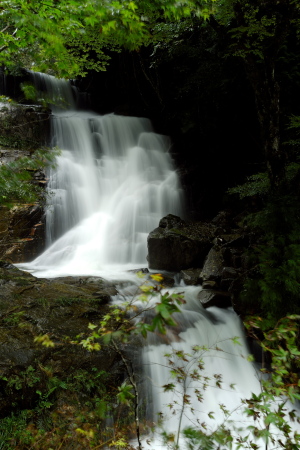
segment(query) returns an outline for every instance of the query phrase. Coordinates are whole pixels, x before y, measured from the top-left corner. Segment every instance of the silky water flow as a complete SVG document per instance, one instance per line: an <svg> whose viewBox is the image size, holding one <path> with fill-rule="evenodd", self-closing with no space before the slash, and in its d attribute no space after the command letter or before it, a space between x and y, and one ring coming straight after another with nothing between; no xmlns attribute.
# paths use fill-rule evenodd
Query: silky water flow
<svg viewBox="0 0 300 450"><path fill-rule="evenodd" d="M126 117L112 114L101 116L92 112L76 110L76 93L68 82L44 74L33 74L36 86L53 99L52 118L52 145L62 149L55 168L50 170L48 187L49 199L46 214L47 250L31 263L17 265L39 277L52 277L72 275L86 275L101 276L107 279L126 279L134 285L138 283L136 276L126 270L147 266L147 234L156 227L163 216L170 213L180 215L183 211L183 192L169 152L170 144L168 138L154 133L150 121L144 118ZM238 317L231 308L221 309L214 307L205 310L197 299L200 287L179 286L168 291L182 292L186 301L180 313L174 314L177 325L174 329L169 329L163 339L149 332L149 343L144 346L140 360L144 380L141 384L140 408L149 425L160 424L157 428L174 435L174 443L166 444L160 437L159 430L144 437L142 446L146 449L166 449L178 444L180 449L188 448L180 432L187 427L214 430L223 423L229 424L231 420L236 428L245 428L254 423L242 413L242 399L249 397L252 392L260 392L259 373L247 359L248 351L241 323ZM170 369L183 369L184 377L178 382L170 373ZM116 303L123 301L128 291L120 289L121 295L111 299ZM264 441L256 441L260 449L266 449ZM238 337L239 345L233 342L233 337ZM200 372L202 379L196 379Z"/></svg>

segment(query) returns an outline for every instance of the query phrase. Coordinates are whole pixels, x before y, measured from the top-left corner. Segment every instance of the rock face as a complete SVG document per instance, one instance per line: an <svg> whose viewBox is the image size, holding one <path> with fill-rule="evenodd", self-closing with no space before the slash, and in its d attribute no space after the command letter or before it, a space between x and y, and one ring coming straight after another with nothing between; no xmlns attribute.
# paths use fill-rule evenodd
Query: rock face
<svg viewBox="0 0 300 450"><path fill-rule="evenodd" d="M212 306L225 307L234 305L238 311L237 299L242 286L243 271L247 270L248 261L245 255L249 245L249 238L239 226L231 223L232 219L228 213L221 213L210 224L204 223L186 223L177 216L169 215L163 218L156 229L151 232L148 238L148 259L150 269L180 272L179 277L188 285L202 285L203 290L199 294L198 298L205 308Z"/></svg>
<svg viewBox="0 0 300 450"><path fill-rule="evenodd" d="M183 269L187 269L193 267L201 267L204 259L208 251L212 245L212 239L214 235L213 227L208 224L200 223L191 223L187 224L183 220L176 216L168 215L161 220L158 227L149 234L148 239L148 261L150 269L172 271L179 271Z"/></svg>
<svg viewBox="0 0 300 450"><path fill-rule="evenodd" d="M6 102L0 104L0 141L1 157L4 158L4 162L9 160L10 156L9 152L22 152L31 151L46 145L49 141L50 111L40 106L32 105L25 105Z"/></svg>
<svg viewBox="0 0 300 450"><path fill-rule="evenodd" d="M15 104L8 102L0 103L0 165L9 163L23 156L30 156L33 151L44 146L48 142L50 122L50 112L41 106ZM32 260L42 252L44 248L44 234L43 211L39 206L30 204L15 205L12 209L2 206L0 208L0 258L13 263L17 263ZM34 172L34 182L42 186L46 185L45 174L41 171Z"/></svg>
<svg viewBox="0 0 300 450"><path fill-rule="evenodd" d="M10 209L4 206L0 207L0 258L12 263L29 262L36 258L43 250L45 246L43 217L44 215L43 209L37 205L20 205Z"/></svg>
<svg viewBox="0 0 300 450"><path fill-rule="evenodd" d="M216 281L216 282L220 281L222 272L224 265L224 261L221 247L219 243L215 243L214 247L212 247L207 256L205 260L203 268L200 277L203 282L210 281Z"/></svg>
<svg viewBox="0 0 300 450"><path fill-rule="evenodd" d="M181 270L180 275L181 279L183 280L186 285L197 285L200 283L200 279L201 269L199 268L197 269L189 269Z"/></svg>

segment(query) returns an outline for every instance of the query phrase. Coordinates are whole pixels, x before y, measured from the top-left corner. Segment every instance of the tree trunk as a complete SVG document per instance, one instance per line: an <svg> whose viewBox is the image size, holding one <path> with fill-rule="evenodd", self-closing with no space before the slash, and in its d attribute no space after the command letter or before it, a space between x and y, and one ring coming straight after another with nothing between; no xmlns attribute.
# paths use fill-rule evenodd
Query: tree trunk
<svg viewBox="0 0 300 450"><path fill-rule="evenodd" d="M265 58L264 62L255 62L252 57L247 57L244 61L248 77L254 92L261 134L262 146L264 151L266 164L271 186L275 190L279 187L284 177L285 173L286 155L282 148L280 140L280 87L275 77L275 73L274 60Z"/></svg>
<svg viewBox="0 0 300 450"><path fill-rule="evenodd" d="M285 177L286 155L280 142L280 88L276 72L279 54L290 32L290 28L296 19L299 20L299 12L298 5L292 0L279 0L275 2L271 0L253 0L253 2L237 1L233 3L233 9L235 24L237 32L234 47L240 50L240 55L243 59L248 77L254 92L261 133L262 145L264 152L269 177L272 189L277 190Z"/></svg>

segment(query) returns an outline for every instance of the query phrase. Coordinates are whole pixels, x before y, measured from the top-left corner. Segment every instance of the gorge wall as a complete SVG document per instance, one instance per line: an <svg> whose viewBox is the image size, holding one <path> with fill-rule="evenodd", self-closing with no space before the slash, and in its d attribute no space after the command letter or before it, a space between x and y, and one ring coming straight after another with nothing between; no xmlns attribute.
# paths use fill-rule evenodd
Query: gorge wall
<svg viewBox="0 0 300 450"><path fill-rule="evenodd" d="M43 147L47 144L49 139L50 111L40 106L16 103L8 97L3 96L0 105L0 165L10 163L24 156L30 157L36 149ZM41 252L44 247L43 216L43 208L35 204L17 204L6 206L5 199L1 207L0 205L0 258L14 263L32 260ZM45 175L42 170L37 170L32 173L35 183L41 186L46 185ZM16 92L11 85L11 90L7 89L7 94Z"/></svg>

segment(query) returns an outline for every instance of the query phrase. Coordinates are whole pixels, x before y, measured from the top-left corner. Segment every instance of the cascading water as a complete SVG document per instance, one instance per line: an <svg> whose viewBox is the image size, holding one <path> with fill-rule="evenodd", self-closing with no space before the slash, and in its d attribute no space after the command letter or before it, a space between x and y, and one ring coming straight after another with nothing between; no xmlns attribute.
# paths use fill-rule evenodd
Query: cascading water
<svg viewBox="0 0 300 450"><path fill-rule="evenodd" d="M157 226L160 218L169 213L180 215L183 209L182 190L168 150L170 145L167 138L154 133L149 120L111 115L100 116L91 112L80 112L75 109L74 94L69 83L41 74L35 74L35 81L39 88L45 91L60 106L53 107L52 130L52 144L62 149L55 169L51 169L49 180L50 198L46 213L48 249L32 263L18 266L32 272L39 277L52 277L68 275L95 275L120 279L119 270L146 266L146 241L148 233ZM197 299L200 287L181 287L187 302L181 313L174 316L178 324L176 332L168 331L164 343L157 342L153 333L143 355L143 365L145 369L145 384L152 384L152 393L146 414L151 421L156 422L158 416L164 415L163 426L167 433L176 435L187 426L215 428L224 421L229 421L223 409L230 410L230 419L237 424L247 422L247 418L241 414L241 399L261 389L255 368L247 360L248 353L239 319L231 309L221 310L215 307L204 310ZM170 369L184 367L185 377L180 383L170 380ZM221 383L223 388L204 389L205 379L197 380L196 373ZM143 447L153 449L169 448L166 444L162 444L156 435L149 445L144 440ZM199 369L199 351L203 353L205 372ZM231 339L238 335L241 346L234 345ZM188 448L183 441L178 440L180 449ZM175 386L171 390L164 388L171 383ZM266 445L257 440L260 449ZM204 398L199 399L199 387Z"/></svg>
<svg viewBox="0 0 300 450"><path fill-rule="evenodd" d="M165 335L151 334L147 337L148 343L143 353L143 372L145 377L142 392L147 392L147 385L150 384L150 394L146 401L146 416L154 430L142 443L142 448L152 450L208 450L236 450L240 449L273 450L280 448L296 448L283 445L286 441L282 432L270 422L268 414L280 409L279 405L283 402L283 413L290 429L290 436L300 432L299 421L290 421L289 414L299 416L299 406L280 398L265 398L260 413L246 413L246 409L255 409L255 396L259 396L263 389L262 384L263 377L259 367L250 362L248 349L242 324L239 318L232 308L223 309L216 307L211 307L205 310L197 298L200 288L196 286L169 288L168 293L183 293L187 303L181 307L181 312L173 315L177 326L168 328ZM195 430L195 435L199 432L207 436L215 432L220 432L219 440L210 443L192 438L193 431L184 434L184 430ZM223 445L220 439L223 431L223 436L231 434L232 442Z"/></svg>
<svg viewBox="0 0 300 450"><path fill-rule="evenodd" d="M44 85L53 99L60 102L60 107L55 107L52 122L53 145L61 149L61 155L57 159L57 167L51 171L49 178L50 204L47 210L46 222L48 249L26 268L35 271L38 276L61 276L65 274L100 274L116 270L116 266L139 267L146 265L147 235L158 223L161 217L167 213L182 214L182 191L168 151L170 143L167 138L153 132L150 121L144 118L124 117L113 115L98 116L94 113L77 111L72 103L72 91L69 83L38 73L38 86ZM72 109L62 110L62 105L71 103Z"/></svg>

